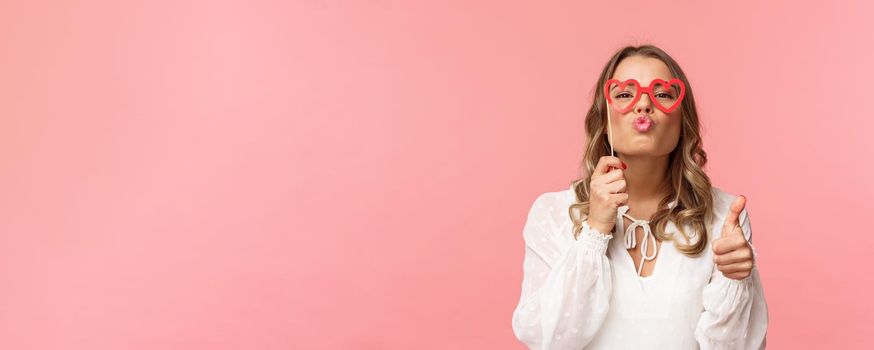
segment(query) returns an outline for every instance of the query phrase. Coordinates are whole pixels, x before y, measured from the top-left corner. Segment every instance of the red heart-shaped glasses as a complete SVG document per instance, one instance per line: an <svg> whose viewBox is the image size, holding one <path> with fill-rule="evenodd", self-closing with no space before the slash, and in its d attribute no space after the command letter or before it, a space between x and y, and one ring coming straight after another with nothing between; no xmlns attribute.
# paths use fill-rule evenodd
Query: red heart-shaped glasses
<svg viewBox="0 0 874 350"><path fill-rule="evenodd" d="M667 81L657 78L651 82L649 86L641 87L639 82L634 79L628 79L623 82L616 79L611 79L606 82L604 86L604 94L607 98L608 102L616 110L621 113L626 113L630 111L639 100L644 93L649 94L650 99L657 108L666 113L671 113L679 106L685 94L685 85L680 79L674 78ZM618 86L617 98L620 100L615 102L610 93L611 89L614 85ZM679 85L678 96L672 96L678 92L673 90L671 85ZM664 91L653 91L662 86ZM632 94L634 97L630 97L622 94ZM626 89L630 84L631 89ZM659 94L665 94L668 96L662 96Z"/></svg>

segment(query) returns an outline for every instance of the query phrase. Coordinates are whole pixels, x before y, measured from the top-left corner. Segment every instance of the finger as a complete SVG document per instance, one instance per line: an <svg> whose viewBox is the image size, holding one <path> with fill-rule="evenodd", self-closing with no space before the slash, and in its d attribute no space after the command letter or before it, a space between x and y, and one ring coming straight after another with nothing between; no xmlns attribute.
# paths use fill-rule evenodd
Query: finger
<svg viewBox="0 0 874 350"><path fill-rule="evenodd" d="M750 276L752 272L735 272L737 273L722 274L725 276L732 279L737 280L742 280Z"/></svg>
<svg viewBox="0 0 874 350"><path fill-rule="evenodd" d="M726 216L723 227L723 237L727 233L731 233L734 227L739 227L739 216L741 212L745 208L746 200L745 196L741 195L736 198L732 203ZM741 235L743 234L741 231Z"/></svg>
<svg viewBox="0 0 874 350"><path fill-rule="evenodd" d="M610 201L616 205L618 207L627 204L629 196L627 193L617 193L619 194L614 194L610 196Z"/></svg>
<svg viewBox="0 0 874 350"><path fill-rule="evenodd" d="M617 157L611 156L602 156L599 160L597 165L593 172L593 175L602 175L609 171L608 167L619 168L625 169L624 163Z"/></svg>
<svg viewBox="0 0 874 350"><path fill-rule="evenodd" d="M605 185L609 193L613 194L625 192L626 188L626 180L622 179L619 180Z"/></svg>
<svg viewBox="0 0 874 350"><path fill-rule="evenodd" d="M608 184L624 178L624 169L614 168L596 179L599 183Z"/></svg>
<svg viewBox="0 0 874 350"><path fill-rule="evenodd" d="M740 248L747 244L746 238L741 234L740 235L730 233L720 238L713 241L712 249L715 255L722 255ZM736 230L741 231L740 227L735 229Z"/></svg>
<svg viewBox="0 0 874 350"><path fill-rule="evenodd" d="M725 265L730 264L737 263L748 260L752 260L752 254L751 250L747 247L743 247L734 250L723 254L714 255L713 261L718 265Z"/></svg>
<svg viewBox="0 0 874 350"><path fill-rule="evenodd" d="M747 272L751 271L753 266L752 261L743 262L725 265L717 265L717 269L723 273L723 274L727 274L741 272Z"/></svg>

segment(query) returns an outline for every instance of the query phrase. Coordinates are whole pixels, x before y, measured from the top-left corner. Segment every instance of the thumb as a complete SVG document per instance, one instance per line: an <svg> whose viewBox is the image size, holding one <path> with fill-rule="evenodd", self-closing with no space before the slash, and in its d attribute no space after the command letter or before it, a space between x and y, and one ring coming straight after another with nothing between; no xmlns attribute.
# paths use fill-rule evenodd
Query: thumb
<svg viewBox="0 0 874 350"><path fill-rule="evenodd" d="M740 226L739 221L739 216L741 212L744 208L746 203L746 199L745 196L741 195L734 200L730 206L729 211L725 219L723 227L724 232L730 232L734 231L733 228Z"/></svg>

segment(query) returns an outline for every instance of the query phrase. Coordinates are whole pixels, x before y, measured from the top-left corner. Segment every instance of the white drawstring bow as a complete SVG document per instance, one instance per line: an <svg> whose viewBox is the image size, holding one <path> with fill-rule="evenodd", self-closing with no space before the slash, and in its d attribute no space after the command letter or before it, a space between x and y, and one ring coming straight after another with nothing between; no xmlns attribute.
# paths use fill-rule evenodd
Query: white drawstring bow
<svg viewBox="0 0 874 350"><path fill-rule="evenodd" d="M626 249L634 249L637 245L637 241L635 231L637 227L641 227L644 232L641 243L641 254L642 258L640 264L637 268L637 274L640 276L642 272L642 268L645 262L654 260L658 254L658 243L652 232L649 221L636 219L626 213L629 209L628 205L623 205L618 209L619 216L618 220L622 220L623 216L629 219L633 222L625 229L625 245ZM648 248L651 243L653 250L652 255L647 255ZM672 208L676 205L676 201L673 201L668 204L668 208Z"/></svg>

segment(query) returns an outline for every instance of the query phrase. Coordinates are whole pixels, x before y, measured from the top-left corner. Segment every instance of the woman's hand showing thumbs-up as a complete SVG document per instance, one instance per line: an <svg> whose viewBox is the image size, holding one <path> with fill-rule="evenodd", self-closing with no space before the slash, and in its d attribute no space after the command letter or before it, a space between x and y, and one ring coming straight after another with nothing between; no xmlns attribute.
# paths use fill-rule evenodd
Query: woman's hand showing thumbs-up
<svg viewBox="0 0 874 350"><path fill-rule="evenodd" d="M722 272L725 276L736 280L740 280L749 276L754 265L753 252L744 235L739 222L739 217L745 206L747 199L743 196L738 196L731 205L723 225L721 237L713 242L714 261L718 270Z"/></svg>

